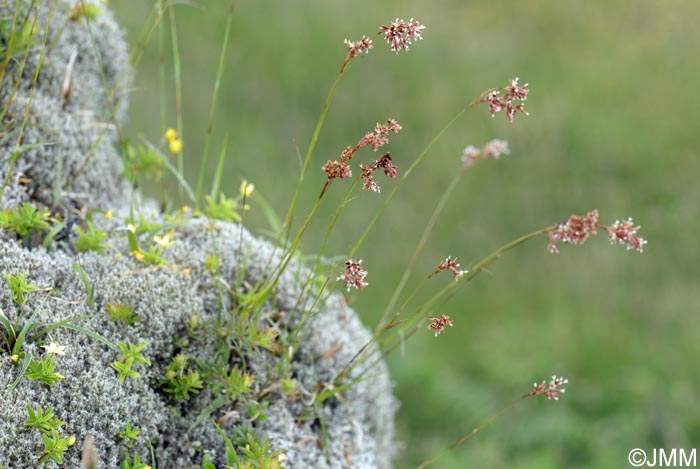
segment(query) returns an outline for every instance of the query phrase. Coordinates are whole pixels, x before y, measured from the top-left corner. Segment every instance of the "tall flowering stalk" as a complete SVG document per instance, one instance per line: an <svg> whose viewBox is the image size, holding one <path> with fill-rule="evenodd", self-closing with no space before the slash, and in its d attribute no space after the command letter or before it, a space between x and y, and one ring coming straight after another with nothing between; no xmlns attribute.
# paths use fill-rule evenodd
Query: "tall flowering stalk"
<svg viewBox="0 0 700 469"><path fill-rule="evenodd" d="M513 408L516 404L529 397L541 395L545 396L550 400L559 400L559 395L565 392L562 386L568 383L568 379L553 375L549 382L543 381L539 384L535 382L532 390L524 394L519 398L513 401L498 412L483 422L442 451L432 458L423 462L417 469L422 469L431 465L437 461L450 451L461 445L494 422L497 418Z"/></svg>

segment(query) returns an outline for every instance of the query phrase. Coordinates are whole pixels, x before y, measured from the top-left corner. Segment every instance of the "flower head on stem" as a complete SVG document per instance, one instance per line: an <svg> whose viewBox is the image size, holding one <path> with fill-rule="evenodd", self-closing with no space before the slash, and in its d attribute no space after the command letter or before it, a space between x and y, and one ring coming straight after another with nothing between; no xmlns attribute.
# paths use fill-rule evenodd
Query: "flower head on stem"
<svg viewBox="0 0 700 469"><path fill-rule="evenodd" d="M565 393L565 389L561 387L568 383L568 379L554 375L553 375L548 384L544 379L541 383L534 383L532 390L522 396L523 398L533 396L542 395L546 396L550 400L559 400L558 394Z"/></svg>
<svg viewBox="0 0 700 469"><path fill-rule="evenodd" d="M390 153L387 153L368 166L361 165L363 184L363 188L371 190L375 192L380 192L380 187L373 179L372 175L377 169L382 168L384 169L384 174L388 177L392 179L396 178L397 174L397 166L392 163Z"/></svg>
<svg viewBox="0 0 700 469"><path fill-rule="evenodd" d="M489 159L487 158L497 159L502 155L510 154L509 146L507 141L498 139L494 139L485 144L482 149L477 148L472 145L467 146L463 151L462 155L463 169L466 169L470 167L479 159Z"/></svg>
<svg viewBox="0 0 700 469"><path fill-rule="evenodd" d="M430 278L439 273L445 270L449 270L453 275L455 281L459 280L467 271L459 269L460 265L457 261L457 259L452 259L450 255L445 260L440 263L437 268L434 272L430 274L428 278Z"/></svg>
<svg viewBox="0 0 700 469"><path fill-rule="evenodd" d="M509 85L504 87L499 90L492 90L480 98L478 102L483 102L487 104L493 117L497 113L505 109L507 119L512 122L516 113L520 112L526 115L530 115L524 108L524 102L527 98L529 91L528 84L521 86L518 85L519 78L515 77Z"/></svg>
<svg viewBox="0 0 700 469"><path fill-rule="evenodd" d="M380 27L380 33L383 33L386 40L390 46L392 51L398 54L401 50L408 51L413 41L418 40L422 40L422 34L425 26L412 18L408 21L396 18L396 20L388 26L384 25Z"/></svg>
<svg viewBox="0 0 700 469"><path fill-rule="evenodd" d="M364 280L368 272L361 268L362 260L354 261L351 259L345 260L346 269L344 274L340 276L336 279L344 281L344 286L349 292L351 287L361 290L368 286L368 283Z"/></svg>
<svg viewBox="0 0 700 469"><path fill-rule="evenodd" d="M612 226L599 226L607 232L611 244L622 244L627 245L628 250L633 249L639 252L643 252L643 247L648 241L637 236L640 226L634 226L632 218L628 218L626 221L621 221L617 220Z"/></svg>
<svg viewBox="0 0 700 469"><path fill-rule="evenodd" d="M444 328L447 326L453 327L453 324L450 318L446 314L441 314L439 318L428 318L430 321L428 328L434 332L436 337L443 332Z"/></svg>
<svg viewBox="0 0 700 469"><path fill-rule="evenodd" d="M569 219L564 222L556 224L553 230L549 232L550 242L547 249L552 253L559 253L556 242L561 242L565 244L570 244L579 245L584 243L591 234L596 235L596 225L598 218L598 210L593 210L583 217L571 215Z"/></svg>
<svg viewBox="0 0 700 469"><path fill-rule="evenodd" d="M402 128L395 119L390 119L384 124L377 123L373 131L366 133L364 137L354 146L348 146L341 152L340 159L332 161L328 160L321 169L327 174L329 180L337 178L342 179L347 178L352 176L352 171L348 163L359 149L365 146L371 146L374 151L389 142L388 137L389 132L398 133ZM391 165L391 159L388 153L372 164L378 165L373 171L380 167L385 168L385 174L392 178L396 176L395 172L396 166Z"/></svg>

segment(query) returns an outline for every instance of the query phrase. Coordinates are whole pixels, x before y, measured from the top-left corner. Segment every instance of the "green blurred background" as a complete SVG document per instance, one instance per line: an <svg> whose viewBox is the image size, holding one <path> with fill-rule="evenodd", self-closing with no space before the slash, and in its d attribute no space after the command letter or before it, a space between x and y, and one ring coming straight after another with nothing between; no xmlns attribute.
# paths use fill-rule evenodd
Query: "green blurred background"
<svg viewBox="0 0 700 469"><path fill-rule="evenodd" d="M451 452L434 467L625 468L631 448L692 448L700 444L700 343L698 241L700 95L695 88L700 78L700 3L694 0L624 1L547 0L519 2L387 0L311 0L303 2L240 1L236 10L217 113L209 169L211 175L224 134L230 137L225 191L234 196L244 176L283 214L299 174L295 147L305 152L324 98L344 59L343 39L369 35L396 17L414 17L427 25L424 39L407 54L394 55L377 37L370 55L354 63L340 86L319 141L299 213L305 213L325 180L319 167L380 122L394 116L405 128L388 146L401 172L463 104L489 87L502 86L517 75L530 84L529 117L519 116L513 124L479 106L454 125L397 195L359 252L369 273L370 287L355 296L353 304L367 325L374 325L388 300L443 189L458 167L461 150L468 144L480 146L494 137L509 140L512 154L500 160L481 162L468 171L436 228L416 270L428 274L448 253L467 265L521 234L598 207L603 224L632 215L649 242L643 256L612 245L601 235L581 247L563 246L558 256L546 252L547 238L535 239L500 260L457 295L444 310L456 324L437 339L426 329L388 360L402 405L397 418L400 439L407 445L396 461L396 468L415 467L529 389L532 382L557 374L571 379L565 397L558 402L526 399L458 450ZM175 6L182 58L186 164L190 183L195 183L229 1L222 0ZM139 67L127 133L160 139L157 35ZM382 194L363 192L344 211L331 242L329 255L342 255L353 244L393 184L381 176ZM136 40L153 2L111 2L131 44ZM302 247L313 253L342 194L340 184L332 190ZM168 78L168 125L175 126L174 91ZM266 228L259 209L253 208L248 226ZM450 280L434 278L436 289Z"/></svg>

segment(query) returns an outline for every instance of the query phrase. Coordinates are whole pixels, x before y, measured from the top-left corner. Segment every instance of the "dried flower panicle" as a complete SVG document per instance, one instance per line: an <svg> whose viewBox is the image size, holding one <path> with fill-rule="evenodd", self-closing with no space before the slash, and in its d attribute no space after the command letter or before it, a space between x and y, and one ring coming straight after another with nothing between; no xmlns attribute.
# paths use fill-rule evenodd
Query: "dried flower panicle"
<svg viewBox="0 0 700 469"><path fill-rule="evenodd" d="M533 383L533 389L521 397L523 398L533 396L542 395L546 396L550 400L559 400L558 394L565 393L565 389L561 387L568 383L568 379L554 375L553 375L548 384L544 379L541 383Z"/></svg>
<svg viewBox="0 0 700 469"><path fill-rule="evenodd" d="M380 33L383 33L386 40L390 46L392 51L398 54L401 50L408 51L413 41L418 40L422 40L422 34L425 28L420 22L416 21L412 18L408 21L396 18L396 20L388 26L384 25L380 27Z"/></svg>
<svg viewBox="0 0 700 469"><path fill-rule="evenodd" d="M561 242L565 244L570 244L579 245L584 243L591 234L596 235L596 226L598 219L598 210L593 210L584 217L573 215L564 222L557 224L553 230L549 232L549 237L550 241L548 245L549 252L554 253L559 253L556 242Z"/></svg>
<svg viewBox="0 0 700 469"><path fill-rule="evenodd" d="M336 279L344 281L344 286L349 292L351 287L361 290L365 288L369 284L364 280L367 275L367 271L363 270L361 266L363 260L355 261L351 259L345 260L346 269L344 274L340 276Z"/></svg>
<svg viewBox="0 0 700 469"><path fill-rule="evenodd" d="M371 146L374 151L386 144L389 143L388 136L389 133L398 133L402 128L395 119L389 119L385 124L377 123L373 131L366 133L364 137L354 146L347 146L341 153L340 159L332 161L328 160L321 169L327 174L329 180L337 178L342 179L347 178L352 176L352 171L348 163L359 149L366 146ZM395 173L396 166L390 165L392 159L388 157L388 166L386 159L382 160L388 153L374 163L387 166L380 166L385 168L385 172L389 177L395 177ZM387 172L388 167L394 167L389 172L393 172L394 176L390 176Z"/></svg>
<svg viewBox="0 0 700 469"><path fill-rule="evenodd" d="M510 154L509 144L506 140L494 139L485 144L482 150L471 145L467 146L463 151L461 159L463 163L463 169L466 169L470 167L479 159L497 159L502 155Z"/></svg>
<svg viewBox="0 0 700 469"><path fill-rule="evenodd" d="M450 318L446 314L441 314L439 318L429 318L430 322L427 328L434 332L436 337L443 332L445 327L448 326L452 327L453 324Z"/></svg>
<svg viewBox="0 0 700 469"><path fill-rule="evenodd" d="M477 101L487 103L493 118L497 112L504 110L507 119L512 122L516 113L520 112L526 115L530 115L524 108L524 102L527 98L529 91L528 84L521 86L518 85L519 78L515 77L509 85L504 87L499 90L494 90L489 92Z"/></svg>
<svg viewBox="0 0 700 469"><path fill-rule="evenodd" d="M460 265L457 261L457 259L452 259L450 255L445 260L440 263L437 268L434 272L430 274L428 278L430 278L439 273L443 271L448 270L452 273L455 281L459 280L464 274L468 272L467 270L459 270Z"/></svg>
<svg viewBox="0 0 700 469"><path fill-rule="evenodd" d="M372 175L376 170L380 168L384 169L384 174L388 177L392 179L396 178L397 174L397 166L392 163L390 153L386 153L377 160L368 166L361 165L363 184L363 189L368 189L376 192L380 192L380 187L373 179Z"/></svg>
<svg viewBox="0 0 700 469"><path fill-rule="evenodd" d="M612 226L601 226L608 234L611 244L622 244L627 245L628 250L633 249L641 253L643 252L643 247L648 241L637 236L640 226L634 226L632 218L622 221L617 220Z"/></svg>

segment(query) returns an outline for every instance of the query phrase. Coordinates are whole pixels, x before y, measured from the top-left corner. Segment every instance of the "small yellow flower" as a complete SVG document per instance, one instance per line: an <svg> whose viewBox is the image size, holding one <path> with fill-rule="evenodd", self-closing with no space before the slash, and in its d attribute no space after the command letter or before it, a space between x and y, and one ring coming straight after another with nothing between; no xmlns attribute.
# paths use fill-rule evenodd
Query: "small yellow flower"
<svg viewBox="0 0 700 469"><path fill-rule="evenodd" d="M108 210L105 215L105 219L107 220L111 220L113 216L113 212L112 210Z"/></svg>
<svg viewBox="0 0 700 469"><path fill-rule="evenodd" d="M168 128L165 133L165 139L170 142L176 139L177 135L176 131L172 128Z"/></svg>
<svg viewBox="0 0 700 469"><path fill-rule="evenodd" d="M251 210L251 206L248 204L244 204L243 209L245 211L249 211Z"/></svg>
<svg viewBox="0 0 700 469"><path fill-rule="evenodd" d="M126 227L127 230L133 233L137 232L136 231L136 229L135 225L131 224L128 224Z"/></svg>
<svg viewBox="0 0 700 469"><path fill-rule="evenodd" d="M181 273L184 275L182 276L188 277L190 274L190 269L188 268L183 268L181 271Z"/></svg>
<svg viewBox="0 0 700 469"><path fill-rule="evenodd" d="M43 345L42 348L45 348L47 354L64 355L65 355L65 352L66 346L62 346L52 341L49 345Z"/></svg>
<svg viewBox="0 0 700 469"><path fill-rule="evenodd" d="M170 140L169 145L170 152L174 154L179 153L182 149L183 144L181 140L179 139L172 139L174 140Z"/></svg>
<svg viewBox="0 0 700 469"><path fill-rule="evenodd" d="M144 254L140 251L134 251L130 252L130 255L139 261L143 261L144 259Z"/></svg>
<svg viewBox="0 0 700 469"><path fill-rule="evenodd" d="M9 358L12 361L16 364L17 363L18 363L20 357L18 357L20 356L16 354L14 355L10 355Z"/></svg>
<svg viewBox="0 0 700 469"><path fill-rule="evenodd" d="M172 230L171 232L165 233L162 237L157 235L153 235L153 241L161 247L166 248L170 246L174 243Z"/></svg>
<svg viewBox="0 0 700 469"><path fill-rule="evenodd" d="M254 184L250 183L249 184L247 180L243 180L240 187L240 192L242 196L247 197L245 198L250 197L254 190Z"/></svg>
<svg viewBox="0 0 700 469"><path fill-rule="evenodd" d="M76 441L76 437L73 435L72 435L68 437L68 443L67 441L68 446L72 446L74 445Z"/></svg>
<svg viewBox="0 0 700 469"><path fill-rule="evenodd" d="M278 462L283 462L286 458L285 454L284 453L280 453L277 459L278 459Z"/></svg>
<svg viewBox="0 0 700 469"><path fill-rule="evenodd" d="M180 210L182 215L184 215L189 211L189 207L187 205L183 205Z"/></svg>

